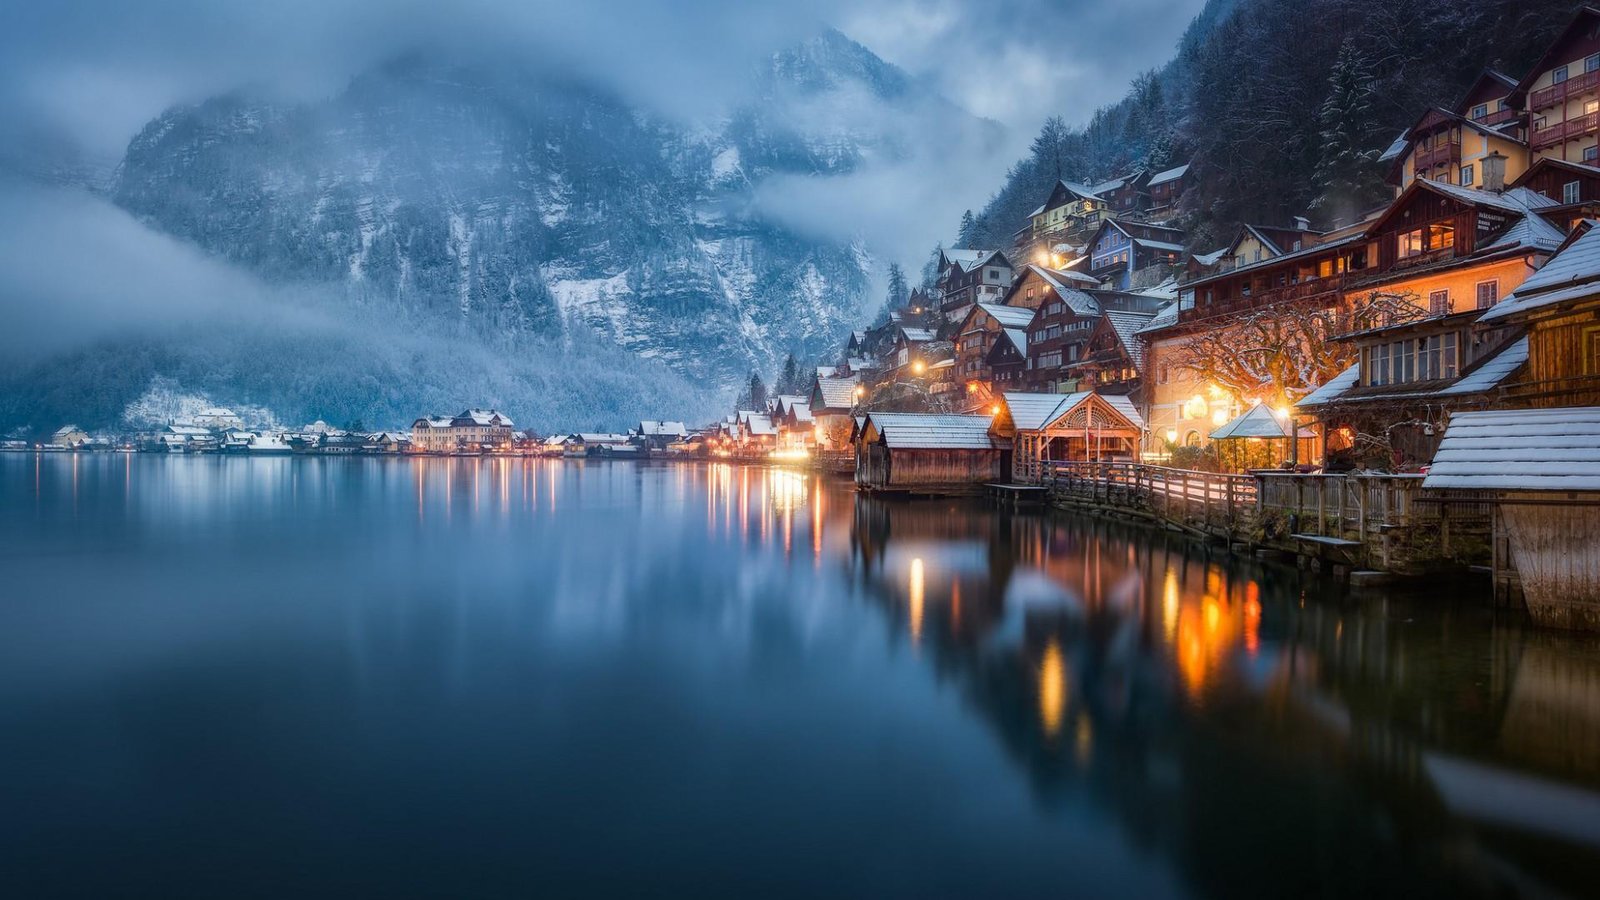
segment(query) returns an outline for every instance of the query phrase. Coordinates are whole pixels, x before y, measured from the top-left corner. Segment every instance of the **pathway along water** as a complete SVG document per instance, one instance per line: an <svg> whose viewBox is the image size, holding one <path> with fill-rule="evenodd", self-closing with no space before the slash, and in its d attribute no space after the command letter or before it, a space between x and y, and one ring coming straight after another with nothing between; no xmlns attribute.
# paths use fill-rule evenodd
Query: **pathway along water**
<svg viewBox="0 0 1600 900"><path fill-rule="evenodd" d="M1263 570L1164 535L1045 513L1001 514L966 501L875 502L819 476L779 469L522 460L230 459L0 454L0 771L0 870L10 896L995 896L1498 896L1537 889L1592 895L1600 841L1600 656L1593 638L1537 632L1444 596L1354 601L1288 570Z"/></svg>

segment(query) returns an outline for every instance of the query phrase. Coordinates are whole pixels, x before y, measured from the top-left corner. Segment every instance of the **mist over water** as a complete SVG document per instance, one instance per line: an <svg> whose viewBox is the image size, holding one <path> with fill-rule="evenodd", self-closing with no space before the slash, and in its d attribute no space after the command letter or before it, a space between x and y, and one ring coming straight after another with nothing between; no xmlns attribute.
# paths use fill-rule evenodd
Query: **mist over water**
<svg viewBox="0 0 1600 900"><path fill-rule="evenodd" d="M0 453L0 722L1 870L17 896L706 895L1002 896L1080 890L1102 896L1476 896L1533 883L1580 895L1600 842L1587 812L1600 794L1600 715L1576 688L1600 678L1592 643L1526 630L1440 598L1349 600L1291 571L1245 567L1165 536L1062 517L1004 516L966 502L871 502L811 473L749 467L512 460L238 459Z"/></svg>

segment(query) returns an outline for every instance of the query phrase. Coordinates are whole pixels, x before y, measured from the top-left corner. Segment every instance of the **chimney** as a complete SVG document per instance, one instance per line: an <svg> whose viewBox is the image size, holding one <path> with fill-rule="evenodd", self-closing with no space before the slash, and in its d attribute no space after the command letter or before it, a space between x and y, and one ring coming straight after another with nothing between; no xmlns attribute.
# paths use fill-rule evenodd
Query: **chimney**
<svg viewBox="0 0 1600 900"><path fill-rule="evenodd" d="M1494 192L1502 192L1505 188L1505 163L1507 158L1496 149L1483 159L1483 189Z"/></svg>
<svg viewBox="0 0 1600 900"><path fill-rule="evenodd" d="M1293 219L1295 229L1299 231L1310 231L1310 224L1309 219L1303 216L1295 216Z"/></svg>

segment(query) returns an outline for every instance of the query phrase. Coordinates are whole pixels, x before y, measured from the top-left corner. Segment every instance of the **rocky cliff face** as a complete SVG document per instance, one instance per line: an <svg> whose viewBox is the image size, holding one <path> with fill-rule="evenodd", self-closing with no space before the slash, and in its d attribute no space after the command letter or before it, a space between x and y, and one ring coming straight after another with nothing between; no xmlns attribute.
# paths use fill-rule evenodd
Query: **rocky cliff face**
<svg viewBox="0 0 1600 900"><path fill-rule="evenodd" d="M112 200L148 223L279 283L335 285L352 303L422 322L443 323L512 352L524 342L591 331L641 357L659 361L694 378L728 386L753 366L769 371L786 351L815 356L830 349L862 317L871 256L861 243L795 234L752 212L754 192L773 175L835 176L900 149L893 131L875 131L861 111L918 100L904 74L832 31L774 58L752 77L755 99L719 121L685 126L637 110L604 91L545 73L464 67L414 56L358 77L339 95L310 105L280 106L240 93L167 112L136 136L115 177Z"/></svg>

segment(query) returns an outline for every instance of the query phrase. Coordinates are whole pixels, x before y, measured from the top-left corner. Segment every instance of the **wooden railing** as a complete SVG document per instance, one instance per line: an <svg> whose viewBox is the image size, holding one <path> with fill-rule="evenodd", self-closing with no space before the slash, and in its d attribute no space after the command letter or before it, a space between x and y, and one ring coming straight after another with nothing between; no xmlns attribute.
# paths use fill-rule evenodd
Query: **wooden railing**
<svg viewBox="0 0 1600 900"><path fill-rule="evenodd" d="M1419 171L1437 166L1459 162L1461 155L1461 144L1453 141L1425 149L1420 148L1416 151L1414 159L1414 168Z"/></svg>
<svg viewBox="0 0 1600 900"><path fill-rule="evenodd" d="M1516 120L1521 116L1521 111L1508 107L1491 112L1476 121L1485 126L1491 127Z"/></svg>
<svg viewBox="0 0 1600 900"><path fill-rule="evenodd" d="M1531 93L1529 100L1528 107L1533 110L1545 109L1561 103L1574 94L1580 94L1600 87L1600 70L1570 77L1565 81Z"/></svg>
<svg viewBox="0 0 1600 900"><path fill-rule="evenodd" d="M1253 522L1257 499L1257 484L1253 476L1195 471L1126 462L1084 462L1042 461L1042 483L1063 499L1147 513L1187 528L1230 534Z"/></svg>
<svg viewBox="0 0 1600 900"><path fill-rule="evenodd" d="M1600 113L1588 113L1564 122L1549 126L1535 131L1530 140L1530 146L1536 150L1579 137L1594 131L1600 126Z"/></svg>

